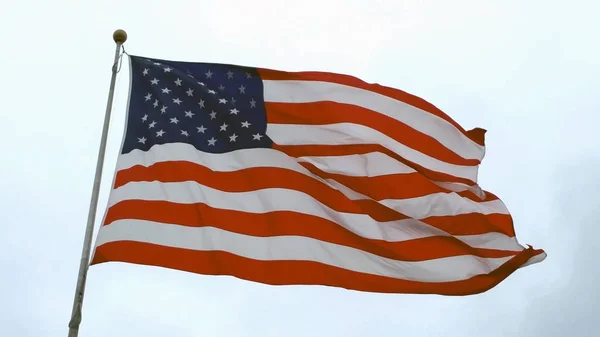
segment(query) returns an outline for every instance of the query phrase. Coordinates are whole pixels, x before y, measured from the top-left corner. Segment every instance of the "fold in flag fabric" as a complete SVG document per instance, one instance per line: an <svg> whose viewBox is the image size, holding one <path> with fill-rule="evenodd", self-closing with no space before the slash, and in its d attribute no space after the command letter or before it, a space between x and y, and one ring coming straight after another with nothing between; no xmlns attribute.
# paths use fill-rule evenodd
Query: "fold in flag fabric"
<svg viewBox="0 0 600 337"><path fill-rule="evenodd" d="M170 61L130 56L130 88L126 128L104 219L96 240L92 264L114 261L156 266L208 275L227 275L271 285L324 285L371 292L465 295L479 293L492 288L520 267L544 260L545 252L520 245L515 236L512 218L502 201L490 192L482 190L477 183L477 171L484 154L484 129L466 130L432 104L400 90L367 83L347 75L318 72L289 72L232 65Z"/></svg>

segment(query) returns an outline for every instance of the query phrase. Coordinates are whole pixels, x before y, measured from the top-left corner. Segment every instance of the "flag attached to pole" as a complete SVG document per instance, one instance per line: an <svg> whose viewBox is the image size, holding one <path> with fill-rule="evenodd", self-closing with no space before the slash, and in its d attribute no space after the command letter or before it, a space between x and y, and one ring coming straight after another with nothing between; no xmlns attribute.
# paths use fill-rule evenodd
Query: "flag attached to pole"
<svg viewBox="0 0 600 337"><path fill-rule="evenodd" d="M130 56L130 91L126 128L106 213L97 238L92 264L115 261L158 266L201 274L226 275L273 285L326 285L364 291L456 295L474 294L490 289L520 267L544 260L545 252L518 244L511 216L500 199L477 185L477 170L485 152L483 129L467 131L430 103L399 90L365 82L346 75L316 72L288 72L220 64L179 62Z"/></svg>

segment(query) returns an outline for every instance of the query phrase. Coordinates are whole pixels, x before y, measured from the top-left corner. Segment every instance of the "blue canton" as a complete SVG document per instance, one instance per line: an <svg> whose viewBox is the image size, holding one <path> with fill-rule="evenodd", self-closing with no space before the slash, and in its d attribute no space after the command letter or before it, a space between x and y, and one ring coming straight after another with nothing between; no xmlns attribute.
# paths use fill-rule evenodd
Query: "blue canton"
<svg viewBox="0 0 600 337"><path fill-rule="evenodd" d="M222 64L178 62L130 56L132 82L130 91L127 127L122 153L128 153L135 149L149 150L153 145L171 143L189 143L202 152L223 153L241 149L271 147L272 142L266 134L267 120L263 97L263 85L258 73L254 68Z"/></svg>

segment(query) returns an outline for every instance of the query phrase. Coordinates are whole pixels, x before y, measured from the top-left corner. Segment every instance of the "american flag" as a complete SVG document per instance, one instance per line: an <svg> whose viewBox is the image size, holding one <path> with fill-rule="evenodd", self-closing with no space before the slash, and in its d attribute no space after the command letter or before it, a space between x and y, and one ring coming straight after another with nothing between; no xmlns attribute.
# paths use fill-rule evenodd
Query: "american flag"
<svg viewBox="0 0 600 337"><path fill-rule="evenodd" d="M317 72L289 72L224 64L181 62L130 56L130 88L126 129L105 216L97 237L92 264L115 261L158 266L201 274L226 275L273 285L326 285L364 291L458 295L480 293L493 287L517 269L545 259L545 252L518 244L510 215L504 204L492 193L482 190L477 183L477 169L484 155L484 129L467 131L433 105L404 91L367 83L347 75Z"/></svg>

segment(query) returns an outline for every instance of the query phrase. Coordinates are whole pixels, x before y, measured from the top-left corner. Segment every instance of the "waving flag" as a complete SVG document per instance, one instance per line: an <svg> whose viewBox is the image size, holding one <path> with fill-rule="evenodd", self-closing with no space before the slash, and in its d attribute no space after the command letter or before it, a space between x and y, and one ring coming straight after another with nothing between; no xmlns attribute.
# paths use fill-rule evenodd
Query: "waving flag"
<svg viewBox="0 0 600 337"><path fill-rule="evenodd" d="M371 292L430 293L453 295L475 294L490 289L520 267L545 259L545 252L518 244L509 212L497 196L478 187L477 170L485 152L483 129L467 131L430 103L399 90L365 82L346 75L315 72L288 72L221 64L179 62L130 56L131 83L126 129L105 217L97 238L92 264L115 261L158 266L201 274L226 275L273 285L326 285Z"/></svg>

